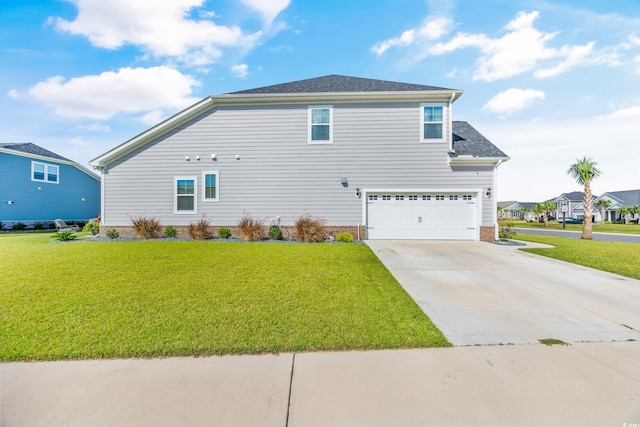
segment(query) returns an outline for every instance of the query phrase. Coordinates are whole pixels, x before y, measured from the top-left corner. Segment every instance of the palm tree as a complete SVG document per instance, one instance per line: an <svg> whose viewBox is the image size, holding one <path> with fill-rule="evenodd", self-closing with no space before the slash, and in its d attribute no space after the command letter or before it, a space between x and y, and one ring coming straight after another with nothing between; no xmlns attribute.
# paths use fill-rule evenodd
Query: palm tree
<svg viewBox="0 0 640 427"><path fill-rule="evenodd" d="M600 207L601 211L601 224L605 224L606 208L607 208L612 204L611 200L607 199L600 199L596 202L596 206Z"/></svg>
<svg viewBox="0 0 640 427"><path fill-rule="evenodd" d="M531 211L531 209L527 208L523 208L520 210L521 216L522 214L522 219L526 221L527 213Z"/></svg>
<svg viewBox="0 0 640 427"><path fill-rule="evenodd" d="M597 163L590 158L585 157L582 159L577 159L575 164L571 165L567 172L577 182L584 187L584 199L583 203L584 209L584 224L581 238L592 240L592 221L593 199L591 188L591 181L596 178L601 174L601 171L596 168Z"/></svg>
<svg viewBox="0 0 640 427"><path fill-rule="evenodd" d="M624 220L624 224L628 224L628 221L629 207L622 207L618 209L618 213Z"/></svg>
<svg viewBox="0 0 640 427"><path fill-rule="evenodd" d="M545 212L544 202L538 202L534 204L533 208L533 212L537 215L539 216ZM546 226L546 215L544 215L543 218L543 220Z"/></svg>
<svg viewBox="0 0 640 427"><path fill-rule="evenodd" d="M547 220L548 218L548 214L552 212L556 213L557 207L557 203L553 201L549 200L544 202L543 203L545 209L545 213ZM545 219L545 223L546 225L546 221Z"/></svg>
<svg viewBox="0 0 640 427"><path fill-rule="evenodd" d="M640 204L635 204L637 205L632 205L632 206L628 208L628 213L634 216L639 213L640 213ZM640 224L640 218L637 223L638 224Z"/></svg>

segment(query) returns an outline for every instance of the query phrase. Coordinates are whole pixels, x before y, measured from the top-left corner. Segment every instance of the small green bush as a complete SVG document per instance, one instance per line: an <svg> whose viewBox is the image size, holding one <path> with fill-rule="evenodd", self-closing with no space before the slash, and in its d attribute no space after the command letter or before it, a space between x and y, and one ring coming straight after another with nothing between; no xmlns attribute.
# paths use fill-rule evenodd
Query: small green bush
<svg viewBox="0 0 640 427"><path fill-rule="evenodd" d="M242 218L238 223L242 237L248 241L260 241L264 238L263 221L257 220L252 218L250 214L245 212Z"/></svg>
<svg viewBox="0 0 640 427"><path fill-rule="evenodd" d="M0 230L3 229L3 228L5 224L1 221L0 222Z"/></svg>
<svg viewBox="0 0 640 427"><path fill-rule="evenodd" d="M507 240L513 238L516 234L515 232L510 229L512 228L506 227L501 227L498 234L500 240Z"/></svg>
<svg viewBox="0 0 640 427"><path fill-rule="evenodd" d="M348 243L350 243L354 241L354 238L352 234L348 232L344 232L336 235L336 240Z"/></svg>
<svg viewBox="0 0 640 427"><path fill-rule="evenodd" d="M95 222L90 222L86 224L85 225L82 230L84 232L89 232L94 235L98 234L99 230L99 223Z"/></svg>
<svg viewBox="0 0 640 427"><path fill-rule="evenodd" d="M164 231L164 236L167 238L176 238L178 234L178 230L175 228L171 226L167 226Z"/></svg>
<svg viewBox="0 0 640 427"><path fill-rule="evenodd" d="M26 229L27 228L27 224L21 221L17 222L12 225L12 229L15 230L21 231Z"/></svg>
<svg viewBox="0 0 640 427"><path fill-rule="evenodd" d="M52 230L57 228L56 227L56 226L54 222L52 222L48 224L48 228Z"/></svg>
<svg viewBox="0 0 640 427"><path fill-rule="evenodd" d="M44 229L44 223L42 222L36 221L38 222L34 222L33 226L35 230L40 230Z"/></svg>
<svg viewBox="0 0 640 427"><path fill-rule="evenodd" d="M117 230L113 229L108 231L107 230L106 236L110 239L115 239L119 237L119 233Z"/></svg>
<svg viewBox="0 0 640 427"><path fill-rule="evenodd" d="M276 226L271 226L268 232L268 236L273 240L283 240L283 236L280 227Z"/></svg>
<svg viewBox="0 0 640 427"><path fill-rule="evenodd" d="M142 239L149 239L158 238L161 234L161 227L158 220L152 218L140 217L132 219L134 231L137 236Z"/></svg>
<svg viewBox="0 0 640 427"><path fill-rule="evenodd" d="M205 217L201 217L197 222L189 225L189 233L190 237L194 240L204 240L208 239L212 237L212 235L209 229L210 225L208 221Z"/></svg>
<svg viewBox="0 0 640 427"><path fill-rule="evenodd" d="M69 241L76 240L77 236L74 231L62 231L60 232L56 232L54 236L55 240L62 241Z"/></svg>
<svg viewBox="0 0 640 427"><path fill-rule="evenodd" d="M231 237L232 233L232 232L229 228L225 227L222 227L218 229L218 235L220 238L227 239Z"/></svg>

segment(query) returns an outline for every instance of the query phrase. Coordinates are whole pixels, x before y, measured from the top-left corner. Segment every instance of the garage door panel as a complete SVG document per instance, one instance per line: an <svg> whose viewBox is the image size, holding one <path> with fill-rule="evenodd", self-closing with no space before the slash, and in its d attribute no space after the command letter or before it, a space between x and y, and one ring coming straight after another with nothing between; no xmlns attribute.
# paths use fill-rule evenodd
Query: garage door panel
<svg viewBox="0 0 640 427"><path fill-rule="evenodd" d="M477 210L476 195L468 193L438 193L410 194L395 193L393 194L379 194L369 195L367 209L368 239L426 239L449 240L477 240Z"/></svg>

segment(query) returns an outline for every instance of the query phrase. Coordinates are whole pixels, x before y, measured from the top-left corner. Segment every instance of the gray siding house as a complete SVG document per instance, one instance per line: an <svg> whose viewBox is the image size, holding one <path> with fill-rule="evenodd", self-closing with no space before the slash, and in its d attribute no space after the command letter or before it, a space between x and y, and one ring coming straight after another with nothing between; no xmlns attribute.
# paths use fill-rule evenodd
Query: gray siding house
<svg viewBox="0 0 640 427"><path fill-rule="evenodd" d="M331 232L348 230L366 239L410 239L495 240L496 231L496 167L510 158L466 122L453 120L452 107L463 91L429 86L333 75L209 97L91 161L91 165L102 173L102 228L130 227L132 217L153 217L166 226L185 227L205 215L212 226L235 226L245 211L265 222L280 216L282 225L291 226L303 214L324 218Z"/></svg>

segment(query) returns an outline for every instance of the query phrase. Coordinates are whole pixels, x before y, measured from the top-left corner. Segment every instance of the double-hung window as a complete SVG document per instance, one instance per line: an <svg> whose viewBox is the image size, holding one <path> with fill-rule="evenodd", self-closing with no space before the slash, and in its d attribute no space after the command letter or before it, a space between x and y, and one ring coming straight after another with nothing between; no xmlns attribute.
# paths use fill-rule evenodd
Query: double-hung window
<svg viewBox="0 0 640 427"><path fill-rule="evenodd" d="M445 126L444 117L444 104L421 104L421 117L422 127L421 131L422 141L443 141L444 139Z"/></svg>
<svg viewBox="0 0 640 427"><path fill-rule="evenodd" d="M197 212L196 193L197 177L174 177L174 212L177 214L193 214Z"/></svg>
<svg viewBox="0 0 640 427"><path fill-rule="evenodd" d="M333 143L333 106L310 106L308 110L309 129L308 134L308 142L311 144L329 144Z"/></svg>
<svg viewBox="0 0 640 427"><path fill-rule="evenodd" d="M32 181L52 183L59 183L59 166L55 165L32 161Z"/></svg>
<svg viewBox="0 0 640 427"><path fill-rule="evenodd" d="M219 201L219 175L218 171L206 171L202 173L202 201L212 201L216 202Z"/></svg>

